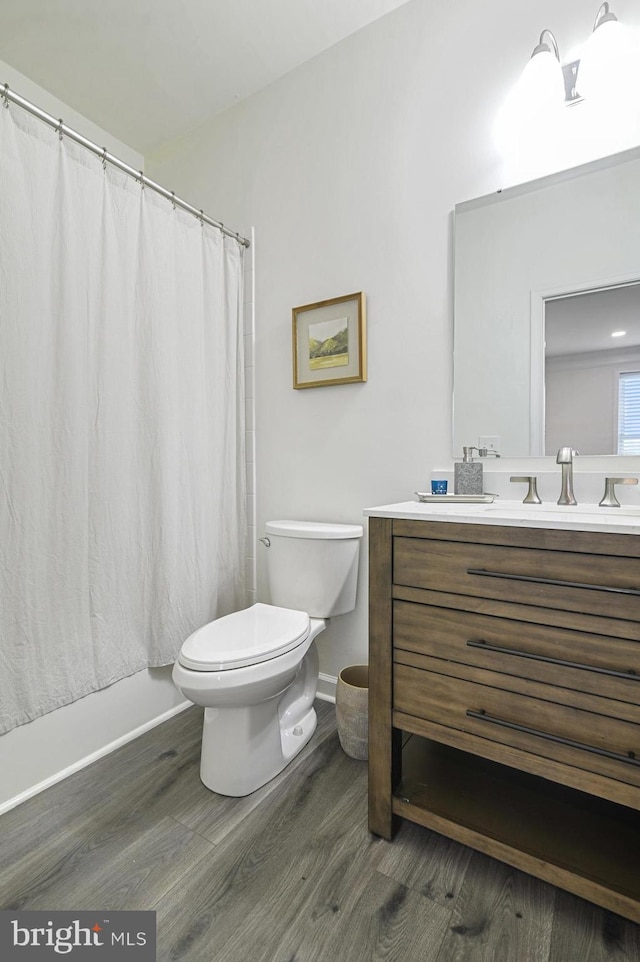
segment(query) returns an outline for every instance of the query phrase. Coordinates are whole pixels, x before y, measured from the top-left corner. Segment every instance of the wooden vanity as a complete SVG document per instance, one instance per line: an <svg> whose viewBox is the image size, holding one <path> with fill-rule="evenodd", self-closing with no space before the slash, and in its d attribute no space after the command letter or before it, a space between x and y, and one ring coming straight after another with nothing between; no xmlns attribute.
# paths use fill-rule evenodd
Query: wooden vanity
<svg viewBox="0 0 640 962"><path fill-rule="evenodd" d="M399 818L409 819L508 863L640 923L640 537L632 533L460 522L432 511L419 521L413 511L379 509L368 510L370 567L369 825L371 832L391 840Z"/></svg>

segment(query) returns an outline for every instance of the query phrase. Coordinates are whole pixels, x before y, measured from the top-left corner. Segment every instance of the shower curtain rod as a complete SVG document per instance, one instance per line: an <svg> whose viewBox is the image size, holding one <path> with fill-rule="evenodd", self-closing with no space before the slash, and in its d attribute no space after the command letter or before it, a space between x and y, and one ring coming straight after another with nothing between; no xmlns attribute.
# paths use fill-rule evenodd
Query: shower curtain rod
<svg viewBox="0 0 640 962"><path fill-rule="evenodd" d="M150 188L172 202L172 204L194 215L202 222L219 229L225 235L235 238L237 242L246 248L250 247L250 240L231 230L222 223L214 220L180 198L170 191L148 178L143 172L137 170L66 125L61 119L57 119L10 89L5 82L0 94L4 101L4 106L8 107L10 101L18 105L55 129L61 138L65 136L88 149L101 158L104 165L106 161L136 179L142 186Z"/></svg>

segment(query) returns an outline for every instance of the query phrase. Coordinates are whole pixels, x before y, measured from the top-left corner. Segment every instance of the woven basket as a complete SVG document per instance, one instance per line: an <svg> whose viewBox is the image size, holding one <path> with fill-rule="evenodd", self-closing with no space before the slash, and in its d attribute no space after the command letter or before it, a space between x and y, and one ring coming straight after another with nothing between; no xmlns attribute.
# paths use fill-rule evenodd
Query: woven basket
<svg viewBox="0 0 640 962"><path fill-rule="evenodd" d="M354 759L367 760L368 754L368 665L359 665L345 668L339 674L336 691L336 709L337 727L340 743L345 753Z"/></svg>

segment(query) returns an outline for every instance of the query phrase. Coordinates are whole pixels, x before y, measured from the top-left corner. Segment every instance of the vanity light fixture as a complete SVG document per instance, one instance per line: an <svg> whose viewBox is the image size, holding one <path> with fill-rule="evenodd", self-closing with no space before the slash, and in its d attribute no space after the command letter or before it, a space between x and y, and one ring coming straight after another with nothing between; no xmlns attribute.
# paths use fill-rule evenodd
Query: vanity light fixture
<svg viewBox="0 0 640 962"><path fill-rule="evenodd" d="M608 2L603 2L599 8L594 23L592 33L585 45L577 72L576 86L581 96L586 99L615 97L616 93L624 89L633 56L628 32L610 9Z"/></svg>
<svg viewBox="0 0 640 962"><path fill-rule="evenodd" d="M565 86L558 45L554 35L549 29L545 29L541 32L539 41L532 53L529 61L523 71L519 86L519 92L520 98L528 102L528 106L543 108L563 103L565 96Z"/></svg>
<svg viewBox="0 0 640 962"><path fill-rule="evenodd" d="M625 75L632 69L633 53L628 33L611 10L607 1L599 6L592 33L584 47L581 59L562 65L560 59L558 44L553 33L547 29L543 30L522 75L520 87L526 90L527 99L534 100L541 107L555 103L558 99L566 105L574 104L584 99L602 99L624 89Z"/></svg>
<svg viewBox="0 0 640 962"><path fill-rule="evenodd" d="M625 336L627 332L624 330L618 330L620 331L616 331L612 332L610 336L615 338Z"/></svg>
<svg viewBox="0 0 640 962"><path fill-rule="evenodd" d="M640 51L638 47L639 33L622 26L606 2L600 4L591 34L567 63L562 64L558 43L552 31L545 28L517 82L511 87L497 113L493 133L498 147L519 175L539 176L541 167L544 172L562 167L566 152L570 160L577 150L582 151L584 133L605 139L625 133L634 117L640 122L640 103L637 92L640 88ZM568 116L563 108L583 103L583 109Z"/></svg>

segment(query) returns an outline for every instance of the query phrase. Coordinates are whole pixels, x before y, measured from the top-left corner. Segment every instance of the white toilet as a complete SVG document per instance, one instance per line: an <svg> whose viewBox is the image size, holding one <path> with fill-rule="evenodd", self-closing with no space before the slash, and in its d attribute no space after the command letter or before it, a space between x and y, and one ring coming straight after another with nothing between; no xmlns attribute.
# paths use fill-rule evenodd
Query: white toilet
<svg viewBox="0 0 640 962"><path fill-rule="evenodd" d="M269 581L272 605L259 604L223 617L196 630L184 643L173 669L173 681L187 699L205 708L200 774L204 785L219 794L242 797L256 790L280 772L295 757L313 735L318 721L313 706L318 682L318 657L315 638L325 628L327 619L355 609L360 540L364 529L359 525L284 520L269 522L265 525Z"/></svg>

